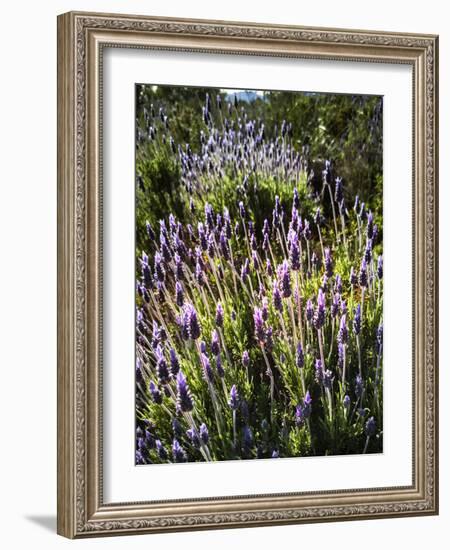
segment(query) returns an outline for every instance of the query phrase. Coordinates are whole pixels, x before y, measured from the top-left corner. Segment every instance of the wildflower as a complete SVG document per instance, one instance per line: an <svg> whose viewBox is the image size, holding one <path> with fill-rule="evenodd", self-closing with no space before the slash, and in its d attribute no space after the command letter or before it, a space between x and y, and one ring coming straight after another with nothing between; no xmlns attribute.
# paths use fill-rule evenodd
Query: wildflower
<svg viewBox="0 0 450 550"><path fill-rule="evenodd" d="M159 343L155 350L156 360L156 370L159 382L163 385L169 382L169 372L167 362L164 355L163 351Z"/></svg>
<svg viewBox="0 0 450 550"><path fill-rule="evenodd" d="M172 347L169 352L170 356L171 372L172 376L176 376L178 373L180 369L179 361L175 351Z"/></svg>
<svg viewBox="0 0 450 550"><path fill-rule="evenodd" d="M347 395L345 395L343 400L343 404L346 409L348 409L350 407L351 401L350 397Z"/></svg>
<svg viewBox="0 0 450 550"><path fill-rule="evenodd" d="M261 309L255 306L253 318L254 318L255 331L255 335L257 339L258 340L262 343L264 340L264 323Z"/></svg>
<svg viewBox="0 0 450 550"><path fill-rule="evenodd" d="M172 448L172 453L174 461L178 463L187 461L187 457L186 453L178 441L178 440L174 439L173 441Z"/></svg>
<svg viewBox="0 0 450 550"><path fill-rule="evenodd" d="M235 385L233 385L230 391L230 397L228 403L229 407L234 411L239 407L239 403L240 399L237 389Z"/></svg>
<svg viewBox="0 0 450 550"><path fill-rule="evenodd" d="M383 278L383 259L382 255L379 255L377 261L377 275L380 280Z"/></svg>
<svg viewBox="0 0 450 550"><path fill-rule="evenodd" d="M223 378L225 374L222 364L220 356L220 354L218 354L215 359L216 363L216 367L217 373L220 378Z"/></svg>
<svg viewBox="0 0 450 550"><path fill-rule="evenodd" d="M298 343L296 353L296 365L298 368L302 368L304 365L304 354L303 349L301 343Z"/></svg>
<svg viewBox="0 0 450 550"><path fill-rule="evenodd" d="M289 256L291 267L294 271L298 271L300 268L300 252L298 242L298 237L296 233L293 233L291 241L289 251Z"/></svg>
<svg viewBox="0 0 450 550"><path fill-rule="evenodd" d="M224 315L224 311L222 306L219 302L216 307L216 311L215 320L217 326L219 327L223 327Z"/></svg>
<svg viewBox="0 0 450 550"><path fill-rule="evenodd" d="M289 265L286 258L281 265L278 270L278 276L281 282L282 294L284 298L288 298L291 294L291 285L290 276Z"/></svg>
<svg viewBox="0 0 450 550"><path fill-rule="evenodd" d="M220 345L219 336L217 330L213 330L212 334L211 345L211 353L215 356L217 356L220 352Z"/></svg>
<svg viewBox="0 0 450 550"><path fill-rule="evenodd" d="M195 340L200 337L200 326L198 320L197 314L195 308L190 304L186 304L184 308L183 321L184 330L188 335L190 339Z"/></svg>
<svg viewBox="0 0 450 550"><path fill-rule="evenodd" d="M325 297L323 293L322 289L319 289L318 297L317 306L314 316L313 322L316 329L318 330L324 326L325 320Z"/></svg>
<svg viewBox="0 0 450 550"><path fill-rule="evenodd" d="M242 355L242 366L243 364L244 368L248 368L250 364L250 358L249 354L247 350L245 350Z"/></svg>
<svg viewBox="0 0 450 550"><path fill-rule="evenodd" d="M158 455L161 460L165 460L168 458L168 454L165 448L159 439L158 438L155 442L156 449L158 453Z"/></svg>
<svg viewBox="0 0 450 550"><path fill-rule="evenodd" d="M162 396L161 392L156 385L155 385L153 381L150 381L149 387L149 391L153 401L157 404L161 404L162 402Z"/></svg>
<svg viewBox="0 0 450 550"><path fill-rule="evenodd" d="M283 308L282 299L277 280L274 280L273 286L272 297L273 305L276 310L280 312L282 312Z"/></svg>
<svg viewBox="0 0 450 550"><path fill-rule="evenodd" d="M354 311L353 328L355 334L359 336L361 329L361 305L358 303Z"/></svg>
<svg viewBox="0 0 450 550"><path fill-rule="evenodd" d="M202 442L206 445L208 444L209 438L209 434L208 429L205 423L203 423L200 425L199 432L200 438Z"/></svg>
<svg viewBox="0 0 450 550"><path fill-rule="evenodd" d="M176 299L176 304L180 307L182 307L184 303L184 292L182 284L178 281L177 280L175 285Z"/></svg>
<svg viewBox="0 0 450 550"><path fill-rule="evenodd" d="M176 402L177 410L183 412L188 412L192 410L194 406L193 400L186 380L181 370L177 373L176 383L177 381L177 400Z"/></svg>
<svg viewBox="0 0 450 550"><path fill-rule="evenodd" d="M186 431L186 434L189 439L193 445L194 447L199 448L200 446L200 440L199 436L197 432L194 428L191 428Z"/></svg>
<svg viewBox="0 0 450 550"><path fill-rule="evenodd" d="M338 342L342 344L346 344L348 340L348 330L346 322L346 314L343 314L340 320L340 324L337 338Z"/></svg>

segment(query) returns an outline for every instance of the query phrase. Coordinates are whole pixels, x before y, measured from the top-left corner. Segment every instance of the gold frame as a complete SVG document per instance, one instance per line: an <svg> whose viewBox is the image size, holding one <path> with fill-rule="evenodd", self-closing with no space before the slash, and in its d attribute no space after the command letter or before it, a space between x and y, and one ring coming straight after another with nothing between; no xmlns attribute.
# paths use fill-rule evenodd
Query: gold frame
<svg viewBox="0 0 450 550"><path fill-rule="evenodd" d="M71 12L58 17L58 525L58 533L71 538L91 536L238 527L433 514L438 514L438 256L438 40L438 36L258 24ZM413 484L408 487L331 491L157 502L104 504L102 500L101 375L102 346L101 325L102 270L101 265L101 90L102 48L106 46L279 56L410 64L413 69L413 216L412 231L414 264L413 283L413 394L415 405L413 424Z"/></svg>

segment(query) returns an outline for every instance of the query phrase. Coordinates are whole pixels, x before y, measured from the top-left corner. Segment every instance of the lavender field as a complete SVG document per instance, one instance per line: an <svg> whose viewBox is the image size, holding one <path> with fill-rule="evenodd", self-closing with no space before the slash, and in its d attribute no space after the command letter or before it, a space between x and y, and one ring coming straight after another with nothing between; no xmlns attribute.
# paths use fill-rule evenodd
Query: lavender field
<svg viewBox="0 0 450 550"><path fill-rule="evenodd" d="M289 92L254 92L140 85L136 87L136 464L257 459L383 452L383 395L382 98L373 96L346 96Z"/></svg>

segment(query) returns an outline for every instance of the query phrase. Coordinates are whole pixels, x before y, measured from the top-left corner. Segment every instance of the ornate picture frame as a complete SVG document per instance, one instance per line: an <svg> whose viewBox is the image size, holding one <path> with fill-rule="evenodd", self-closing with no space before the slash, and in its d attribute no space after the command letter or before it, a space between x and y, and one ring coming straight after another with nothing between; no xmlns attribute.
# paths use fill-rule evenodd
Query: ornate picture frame
<svg viewBox="0 0 450 550"><path fill-rule="evenodd" d="M297 27L260 24L69 12L58 17L58 533L69 538L112 535L365 519L438 514L438 79L438 37L430 35ZM102 450L102 281L102 99L102 55L105 47L244 54L264 56L403 64L411 66L413 77L413 178L412 187L413 217L411 227L413 246L413 404L413 482L410 486L272 494L163 501L134 502L105 503L103 499Z"/></svg>

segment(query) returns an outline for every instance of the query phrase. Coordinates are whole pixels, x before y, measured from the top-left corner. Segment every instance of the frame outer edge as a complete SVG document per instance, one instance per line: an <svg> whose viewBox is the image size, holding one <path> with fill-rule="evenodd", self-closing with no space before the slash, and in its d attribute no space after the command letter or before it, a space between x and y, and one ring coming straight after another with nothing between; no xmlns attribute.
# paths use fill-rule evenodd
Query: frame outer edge
<svg viewBox="0 0 450 550"><path fill-rule="evenodd" d="M73 436L75 429L74 409L76 402L75 388L74 333L74 272L74 198L71 194L75 188L75 180L73 166L75 143L74 86L72 80L74 64L73 31L73 19L69 13L57 17L57 91L58 95L57 112L57 146L58 150L57 173L57 350L57 432L58 436L57 447L57 533L68 538L75 538L76 525L74 512L76 487L75 470L75 443Z"/></svg>
<svg viewBox="0 0 450 550"><path fill-rule="evenodd" d="M438 277L438 175L437 171L438 141L438 36L337 29L314 29L258 23L218 22L203 20L161 18L78 12L69 12L58 17L58 515L57 532L69 538L153 532L246 527L263 525L421 515L438 513L438 403L437 399ZM425 460L418 474L424 485L413 501L389 500L365 504L318 504L305 510L299 508L268 511L255 509L233 512L202 512L148 517L143 507L129 518L121 506L111 515L97 518L94 508L98 505L92 497L95 477L89 470L90 421L87 417L92 411L89 405L96 390L88 385L94 349L89 341L93 326L86 317L89 312L89 276L92 272L92 260L89 256L91 239L95 235L89 227L89 218L96 206L90 200L87 164L89 139L85 134L90 122L86 118L87 70L87 30L101 30L161 33L173 36L217 36L223 39L233 36L246 40L311 43L316 41L336 47L340 42L354 48L369 47L369 57L375 50L379 55L385 46L392 50L425 54L426 59L420 92L423 103L420 112L427 121L419 126L425 143L419 157L426 166L426 183L422 189L424 197L423 211L427 214L428 232L423 230L425 245L422 257L427 309L422 313L426 327L425 341L427 349L423 375L426 379L430 400L423 387L422 398L428 406L422 413Z"/></svg>

